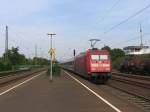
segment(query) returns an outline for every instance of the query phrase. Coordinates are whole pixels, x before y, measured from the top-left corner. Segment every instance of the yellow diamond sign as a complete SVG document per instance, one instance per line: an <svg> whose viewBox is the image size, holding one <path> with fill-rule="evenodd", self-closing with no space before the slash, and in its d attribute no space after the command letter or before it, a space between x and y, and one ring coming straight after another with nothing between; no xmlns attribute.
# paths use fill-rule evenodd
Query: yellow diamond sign
<svg viewBox="0 0 150 112"><path fill-rule="evenodd" d="M56 50L52 48L50 48L48 52L49 54L55 56L55 54Z"/></svg>

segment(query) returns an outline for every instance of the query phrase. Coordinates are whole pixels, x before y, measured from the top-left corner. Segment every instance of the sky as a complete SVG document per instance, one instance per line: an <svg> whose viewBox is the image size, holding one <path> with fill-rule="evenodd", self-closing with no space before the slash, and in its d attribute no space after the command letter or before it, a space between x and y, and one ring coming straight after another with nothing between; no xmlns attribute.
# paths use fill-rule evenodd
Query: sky
<svg viewBox="0 0 150 112"><path fill-rule="evenodd" d="M134 14L143 8L150 4L150 0L73 0L12 0L0 0L0 55L4 54L5 46L5 26L8 25L9 29L9 48L19 46L20 52L31 58L35 56L35 46L37 45L38 56L41 57L48 58L48 50L50 46L50 39L47 35L48 32L53 32L57 34L57 35L53 37L53 46L56 50L56 56L58 60L64 60L71 57L73 53L73 49L76 49L77 53L82 52L91 47L90 46L89 38L90 39L94 38L102 40L95 45L99 48L104 47L102 46L107 45L113 48L122 48L126 46L133 45L139 45L140 41L139 37L140 33L140 23L143 31L143 44L150 46L150 40L150 7L138 15L130 19L126 22L117 27L111 31L105 34L104 32L106 32L113 27Z"/></svg>

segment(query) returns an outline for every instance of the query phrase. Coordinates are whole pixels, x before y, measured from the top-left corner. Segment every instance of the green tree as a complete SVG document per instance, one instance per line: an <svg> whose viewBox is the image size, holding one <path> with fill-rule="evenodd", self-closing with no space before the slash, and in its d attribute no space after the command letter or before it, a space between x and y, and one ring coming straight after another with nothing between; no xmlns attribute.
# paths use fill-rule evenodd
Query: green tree
<svg viewBox="0 0 150 112"><path fill-rule="evenodd" d="M125 58L125 54L123 50L118 48L112 49L108 46L104 46L102 49L102 50L106 50L110 52L112 62L114 70L115 69L119 69L120 65L124 59Z"/></svg>
<svg viewBox="0 0 150 112"><path fill-rule="evenodd" d="M104 46L104 47L100 49L102 50L106 50L110 52L111 50L112 49L108 46Z"/></svg>
<svg viewBox="0 0 150 112"><path fill-rule="evenodd" d="M125 54L123 50L121 49L117 49L119 48L116 49L112 49L111 51L112 65L114 69L119 69L120 68L120 64L121 64L125 57Z"/></svg>
<svg viewBox="0 0 150 112"><path fill-rule="evenodd" d="M111 50L111 55L112 61L114 61L118 58L124 57L125 55L124 51L121 49L118 48L116 49L117 48Z"/></svg>
<svg viewBox="0 0 150 112"><path fill-rule="evenodd" d="M12 66L9 60L4 60L4 58L0 58L0 71L4 71L11 70Z"/></svg>
<svg viewBox="0 0 150 112"><path fill-rule="evenodd" d="M47 59L43 58L32 58L34 59L29 58L27 59L24 54L20 54L19 52L19 48L17 47L13 47L10 49L5 53L4 53L2 57L0 57L0 71L4 71L17 69L23 65L23 67L26 67L26 64L28 68L30 64L31 66L29 67L32 67L32 65L48 65L49 63L49 61Z"/></svg>
<svg viewBox="0 0 150 112"><path fill-rule="evenodd" d="M24 55L19 53L19 49L17 46L16 48L12 47L12 49L7 51L8 52L4 53L3 58L5 58L5 62L10 62L13 68L17 65L21 65L25 64L26 60L25 56Z"/></svg>
<svg viewBox="0 0 150 112"><path fill-rule="evenodd" d="M36 57L33 58L33 63L36 65L48 65L49 63L49 61L47 59Z"/></svg>

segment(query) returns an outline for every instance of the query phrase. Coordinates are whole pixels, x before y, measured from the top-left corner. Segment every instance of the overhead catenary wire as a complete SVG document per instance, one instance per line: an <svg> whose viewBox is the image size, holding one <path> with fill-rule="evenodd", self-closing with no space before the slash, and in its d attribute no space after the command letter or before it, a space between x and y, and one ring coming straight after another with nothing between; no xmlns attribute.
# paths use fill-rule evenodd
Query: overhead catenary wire
<svg viewBox="0 0 150 112"><path fill-rule="evenodd" d="M148 5L138 11L124 20L117 24L112 27L103 33L102 34L101 36L103 36L107 34L116 28L123 24L127 22L131 19L135 17L143 12L147 9L150 8L150 4L148 4Z"/></svg>
<svg viewBox="0 0 150 112"><path fill-rule="evenodd" d="M114 8L118 5L121 0L117 0L112 6L106 13L100 20L102 23L104 21L107 16L111 13Z"/></svg>
<svg viewBox="0 0 150 112"><path fill-rule="evenodd" d="M140 36L135 36L135 37L121 42L111 45L111 47L113 47L117 45L123 45L121 44L129 42L135 40L136 40L140 38ZM146 36L150 35L150 33L145 33L144 32L143 37Z"/></svg>
<svg viewBox="0 0 150 112"><path fill-rule="evenodd" d="M110 6L112 7L108 8L109 9L105 11L107 12L102 16L101 17L96 23L99 24L101 24L105 19L113 10L119 3L121 0L117 0L113 3L114 4Z"/></svg>
<svg viewBox="0 0 150 112"><path fill-rule="evenodd" d="M148 38L145 40L146 41L142 43L145 45L150 45L150 38Z"/></svg>

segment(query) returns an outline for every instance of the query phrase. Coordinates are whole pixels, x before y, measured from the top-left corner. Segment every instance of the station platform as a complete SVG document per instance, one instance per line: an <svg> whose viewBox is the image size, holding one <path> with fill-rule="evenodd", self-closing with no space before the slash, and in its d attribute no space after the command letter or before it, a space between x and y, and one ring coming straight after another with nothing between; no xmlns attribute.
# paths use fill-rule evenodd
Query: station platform
<svg viewBox="0 0 150 112"><path fill-rule="evenodd" d="M65 71L62 70L60 76L58 76L54 77L53 82L49 81L48 76L44 73L24 84L0 96L0 112L119 112L119 110L117 111L112 108L107 104L98 98L84 87L82 86L69 76L67 75ZM138 109L134 111L138 112Z"/></svg>

